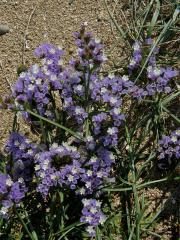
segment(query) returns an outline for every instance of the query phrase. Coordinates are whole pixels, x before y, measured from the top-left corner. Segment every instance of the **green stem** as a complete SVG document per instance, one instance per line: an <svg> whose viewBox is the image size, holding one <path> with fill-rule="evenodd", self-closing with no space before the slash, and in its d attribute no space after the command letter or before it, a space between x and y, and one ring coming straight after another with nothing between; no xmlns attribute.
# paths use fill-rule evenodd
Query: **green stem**
<svg viewBox="0 0 180 240"><path fill-rule="evenodd" d="M17 111L14 116L13 123L12 131L15 132L17 127Z"/></svg>
<svg viewBox="0 0 180 240"><path fill-rule="evenodd" d="M86 128L85 136L88 137L89 133L89 114L90 110L89 99L89 87L90 83L91 73L90 69L88 67L87 72L88 72L87 81L86 80L85 78L85 98L86 102L85 105L86 103L86 111L88 115L88 117L85 122L85 130ZM85 75L84 73L84 79L85 77Z"/></svg>
<svg viewBox="0 0 180 240"><path fill-rule="evenodd" d="M163 182L171 179L167 177L162 179L161 179L147 182L136 186L136 189L140 189L156 183ZM132 187L128 187L126 188L106 188L102 189L103 191L108 192L119 192L128 191L132 191ZM174 177L176 178L172 178L171 180L176 180L174 181L178 180L176 181L180 180L180 177Z"/></svg>
<svg viewBox="0 0 180 240"><path fill-rule="evenodd" d="M33 233L32 235L28 228L26 224L19 213L18 212L16 208L15 207L15 211L19 219L27 233L31 240L38 240L38 238L33 236Z"/></svg>
<svg viewBox="0 0 180 240"><path fill-rule="evenodd" d="M59 236L57 235L62 234L59 239L61 239L71 231L75 228L79 226L81 226L85 224L86 223L81 223L77 222L75 223L70 225L62 230L57 232L52 235L55 236Z"/></svg>
<svg viewBox="0 0 180 240"><path fill-rule="evenodd" d="M140 208L138 194L136 184L134 184L133 187L133 191L135 202L135 212L136 210L135 215L136 231L136 240L139 240L140 238L140 231L139 220Z"/></svg>
<svg viewBox="0 0 180 240"><path fill-rule="evenodd" d="M44 128L43 122L40 118L40 124L42 132L43 142L48 144L47 137L46 136L46 132Z"/></svg>
<svg viewBox="0 0 180 240"><path fill-rule="evenodd" d="M125 188L106 188L102 189L102 191L107 192L121 192L132 191L132 187L129 187Z"/></svg>
<svg viewBox="0 0 180 240"><path fill-rule="evenodd" d="M135 224L133 224L130 234L128 240L131 240L133 236L135 228Z"/></svg>
<svg viewBox="0 0 180 240"><path fill-rule="evenodd" d="M169 180L169 177L167 177L162 179L146 182L148 183L144 183L137 186L138 189L140 189L144 187L149 186L149 185L157 183L162 182ZM171 180L180 180L180 177L176 177Z"/></svg>
<svg viewBox="0 0 180 240"><path fill-rule="evenodd" d="M131 156L132 168L133 181L134 183L132 187L134 197L135 211L135 224L136 228L135 226L136 235L135 239L138 240L140 239L140 229L139 222L140 208L139 199L138 197L137 186L136 184L138 179L137 179L136 175L135 160L133 156L133 152L131 152Z"/></svg>

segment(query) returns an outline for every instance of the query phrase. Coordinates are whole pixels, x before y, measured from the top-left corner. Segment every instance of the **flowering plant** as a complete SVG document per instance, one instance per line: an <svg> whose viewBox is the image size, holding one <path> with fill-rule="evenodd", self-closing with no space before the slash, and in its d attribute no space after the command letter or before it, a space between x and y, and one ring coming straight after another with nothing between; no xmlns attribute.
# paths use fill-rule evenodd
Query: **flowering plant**
<svg viewBox="0 0 180 240"><path fill-rule="evenodd" d="M155 159L169 157L178 159L180 155L179 140L179 130L172 133L170 137L163 136L167 117L165 119L166 106L176 94L172 79L178 75L177 71L169 67L160 67L156 60L159 48L155 48L148 62L148 65L139 78L138 73L146 53L154 41L149 37L145 42L136 41L133 45L133 56L123 76L111 73L103 75L101 71L104 63L107 59L103 51L103 46L99 39L93 38L92 33L86 31L84 23L79 32L74 33L75 41L77 48L77 58L71 60L66 67L63 62L64 49L50 44L43 44L35 50L35 56L40 59L40 63L31 66L27 72L22 72L14 86L12 96L4 100L1 107L10 109L15 112L15 125L5 148L7 154L6 167L0 177L1 217L7 220L13 216L18 217L30 239L84 239L89 237L93 238L100 234L106 236L109 220L116 222L119 215L116 212L113 192L118 192L124 207L132 196L134 200L137 212L131 211L131 223L136 225L137 234L141 234L139 228L140 207L138 197L138 190L149 183L140 184L139 180L143 173L150 169L148 163ZM34 141L19 133L16 120L19 113L31 127L31 131L38 136L38 140ZM127 230L127 224L123 216L121 224ZM116 234L116 230L111 230L112 234ZM123 208L122 212L128 210ZM176 117L171 114L178 121Z"/></svg>

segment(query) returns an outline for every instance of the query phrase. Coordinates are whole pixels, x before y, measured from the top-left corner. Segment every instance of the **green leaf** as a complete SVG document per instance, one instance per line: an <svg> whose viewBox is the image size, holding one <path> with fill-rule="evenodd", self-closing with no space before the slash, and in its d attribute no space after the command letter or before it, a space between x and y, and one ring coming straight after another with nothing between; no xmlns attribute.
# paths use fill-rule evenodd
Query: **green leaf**
<svg viewBox="0 0 180 240"><path fill-rule="evenodd" d="M96 238L94 239L98 240L102 240L101 236L101 232L99 228L100 227L96 227Z"/></svg>
<svg viewBox="0 0 180 240"><path fill-rule="evenodd" d="M138 38L138 40L140 36L142 31L145 24L150 11L153 5L154 1L155 0L151 0L151 1L147 6L144 13L145 13L145 15L142 24L141 22L141 27L139 31Z"/></svg>
<svg viewBox="0 0 180 240"><path fill-rule="evenodd" d="M154 28L157 22L160 12L160 1L158 0L156 0L156 8L151 21L150 24L149 28L148 29L148 36L151 36Z"/></svg>
<svg viewBox="0 0 180 240"><path fill-rule="evenodd" d="M170 112L167 108L162 105L162 109L168 113L176 122L180 124L180 119Z"/></svg>
<svg viewBox="0 0 180 240"><path fill-rule="evenodd" d="M154 232L150 231L146 229L142 229L142 231L147 232L147 233L152 235L156 237L156 238L159 237L157 238L162 239L162 236Z"/></svg>
<svg viewBox="0 0 180 240"><path fill-rule="evenodd" d="M127 187L129 188L106 188L102 189L102 191L107 192L121 192L132 191L132 187Z"/></svg>
<svg viewBox="0 0 180 240"><path fill-rule="evenodd" d="M17 211L15 207L15 212L19 219L21 223L26 231L28 235L31 240L38 240L38 238L35 232L33 230L32 232L29 230L27 225L29 225L25 223L23 219L24 218L20 216L22 215L18 212L18 209Z"/></svg>
<svg viewBox="0 0 180 240"><path fill-rule="evenodd" d="M108 13L110 17L110 18L118 31L120 34L121 38L126 39L126 34L123 29L116 21L114 18L113 14L112 13L108 7L107 2L108 1L104 0L104 3L106 7Z"/></svg>
<svg viewBox="0 0 180 240"><path fill-rule="evenodd" d="M168 96L160 103L164 106L165 106L171 102L173 100L180 95L180 91L179 91L175 93L174 93L169 96Z"/></svg>
<svg viewBox="0 0 180 240"><path fill-rule="evenodd" d="M62 238L65 236L74 229L79 226L81 226L85 224L86 223L81 223L78 221L66 227L60 231L57 232L52 235L55 236L59 236L57 235L62 234L58 240L64 239Z"/></svg>
<svg viewBox="0 0 180 240"><path fill-rule="evenodd" d="M135 224L133 224L132 227L128 240L131 240L133 237L134 232L135 228Z"/></svg>
<svg viewBox="0 0 180 240"><path fill-rule="evenodd" d="M83 137L79 134L75 132L70 129L67 128L60 124L46 118L39 115L40 114L35 113L28 109L26 109L26 113L27 112L32 115L40 119L56 126L57 127L62 129L69 133L76 138L82 140L83 142Z"/></svg>

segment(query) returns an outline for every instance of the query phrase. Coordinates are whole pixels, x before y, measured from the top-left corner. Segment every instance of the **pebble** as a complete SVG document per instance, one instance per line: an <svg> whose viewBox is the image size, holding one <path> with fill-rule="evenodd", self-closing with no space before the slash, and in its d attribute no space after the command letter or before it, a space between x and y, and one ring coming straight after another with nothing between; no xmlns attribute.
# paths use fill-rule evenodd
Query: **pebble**
<svg viewBox="0 0 180 240"><path fill-rule="evenodd" d="M0 24L0 35L3 35L9 32L9 27L6 25Z"/></svg>

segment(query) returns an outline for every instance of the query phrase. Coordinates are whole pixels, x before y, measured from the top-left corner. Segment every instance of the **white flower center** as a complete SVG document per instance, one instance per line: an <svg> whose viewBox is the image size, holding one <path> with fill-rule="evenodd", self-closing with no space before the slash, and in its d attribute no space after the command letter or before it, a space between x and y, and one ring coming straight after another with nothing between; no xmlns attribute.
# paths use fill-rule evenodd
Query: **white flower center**
<svg viewBox="0 0 180 240"><path fill-rule="evenodd" d="M129 77L127 75L123 75L122 80L127 81L129 80Z"/></svg>
<svg viewBox="0 0 180 240"><path fill-rule="evenodd" d="M49 52L52 54L55 54L56 52L57 51L53 48L51 48Z"/></svg>
<svg viewBox="0 0 180 240"><path fill-rule="evenodd" d="M13 183L13 182L9 177L6 181L6 185L9 187L11 187Z"/></svg>
<svg viewBox="0 0 180 240"><path fill-rule="evenodd" d="M92 176L93 172L90 170L88 170L87 173L88 176Z"/></svg>
<svg viewBox="0 0 180 240"><path fill-rule="evenodd" d="M74 179L74 176L72 175L68 175L68 179L71 183Z"/></svg>
<svg viewBox="0 0 180 240"><path fill-rule="evenodd" d="M29 84L28 89L28 90L33 91L35 87L33 84Z"/></svg>
<svg viewBox="0 0 180 240"><path fill-rule="evenodd" d="M116 132L115 128L111 127L113 128L108 128L107 133L111 135L115 134Z"/></svg>

